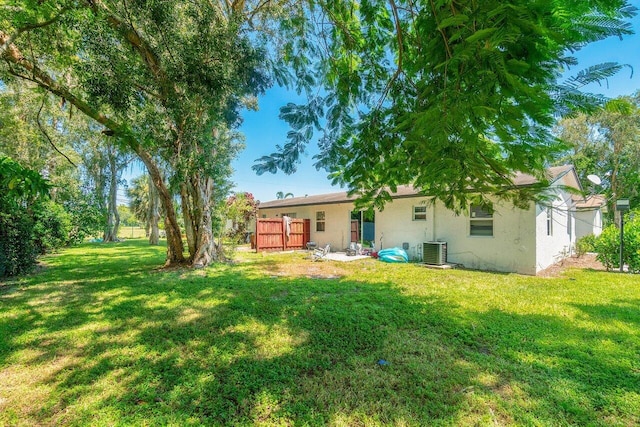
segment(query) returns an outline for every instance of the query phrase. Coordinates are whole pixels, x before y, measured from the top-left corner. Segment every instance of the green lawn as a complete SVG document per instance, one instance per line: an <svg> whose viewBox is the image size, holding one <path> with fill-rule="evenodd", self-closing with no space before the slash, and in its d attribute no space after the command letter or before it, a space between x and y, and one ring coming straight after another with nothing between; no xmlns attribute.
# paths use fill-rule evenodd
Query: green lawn
<svg viewBox="0 0 640 427"><path fill-rule="evenodd" d="M434 271L415 265L384 264L371 259L342 265L334 262L312 263L301 254L242 254L237 264L215 266L202 270L159 270L165 249L134 240L110 245L88 244L45 258L46 268L29 278L0 284L0 425L435 425L639 425L640 421L640 283L638 276L573 270L556 279L462 271Z"/></svg>

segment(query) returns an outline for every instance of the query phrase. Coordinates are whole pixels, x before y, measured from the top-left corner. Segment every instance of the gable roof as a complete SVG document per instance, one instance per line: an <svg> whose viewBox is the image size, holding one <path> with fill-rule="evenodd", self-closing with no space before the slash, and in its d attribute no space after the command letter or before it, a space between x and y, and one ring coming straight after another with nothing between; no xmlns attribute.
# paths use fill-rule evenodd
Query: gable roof
<svg viewBox="0 0 640 427"><path fill-rule="evenodd" d="M259 203L258 208L279 208L344 203L356 200L358 195L349 195L344 191L333 193L273 200ZM583 190L581 186L574 168L572 165L562 165L564 166L550 167L545 171L551 184L563 179L563 185L571 186L579 190ZM393 199L412 197L428 197L410 185L397 186L397 191L391 195ZM520 187L524 187L535 184L539 182L534 176L524 173L518 172L513 179L513 185Z"/></svg>

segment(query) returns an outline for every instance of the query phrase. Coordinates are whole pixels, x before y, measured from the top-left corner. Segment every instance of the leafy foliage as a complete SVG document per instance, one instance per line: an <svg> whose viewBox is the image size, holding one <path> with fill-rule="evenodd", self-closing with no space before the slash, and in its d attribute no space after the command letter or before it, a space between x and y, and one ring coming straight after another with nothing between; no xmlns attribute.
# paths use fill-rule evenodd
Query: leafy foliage
<svg viewBox="0 0 640 427"><path fill-rule="evenodd" d="M15 207L7 213L6 209L0 209L0 277L15 276L29 272L33 268L38 253L32 239L32 233L33 222L27 213L26 209L19 207Z"/></svg>
<svg viewBox="0 0 640 427"><path fill-rule="evenodd" d="M494 1L472 2L436 1L368 1L361 4L332 0L320 2L311 11L318 15L316 31L317 45L291 45L296 58L306 52L320 55L315 73L322 83L323 100L314 94L306 106L286 105L281 116L292 126L288 142L271 155L260 158L254 168L259 173L277 171L292 172L321 116L327 121L319 140L320 151L316 165L329 171L334 182L347 185L351 191L360 194L362 203L382 205L399 184L411 184L443 201L449 208L464 208L468 202L470 190L484 195L495 194L518 203L536 196L536 190L513 188L511 178L517 170L532 173L545 184L544 167L549 155L560 148L550 132L555 114L593 103L594 98L577 92L584 84L610 76L619 66L610 64L589 70L564 83L558 83L559 72L576 61L567 55L592 41L631 33L630 25L624 21L636 13L625 1L572 2L570 7L559 1ZM291 64L299 74L301 67L294 59Z"/></svg>
<svg viewBox="0 0 640 427"><path fill-rule="evenodd" d="M629 271L635 273L640 273L640 210L630 211L625 216L624 232L623 241L624 245L623 252L623 263L628 265ZM608 270L620 268L620 229L612 224L603 230L602 234L596 239L594 246L595 251L598 253L597 257Z"/></svg>
<svg viewBox="0 0 640 427"><path fill-rule="evenodd" d="M588 114L581 114L560 120L554 131L566 144L568 148L557 157L556 164L570 163L576 165L583 187L591 191L604 193L609 203L609 212L613 215L615 202L619 198L629 198L633 208L639 204L638 191L640 187L640 93L633 96L621 97L608 101L603 107ZM602 180L601 186L594 187L586 177L590 174L597 174Z"/></svg>
<svg viewBox="0 0 640 427"><path fill-rule="evenodd" d="M50 187L48 182L37 172L23 167L18 163L7 157L0 156L0 277L22 274L28 271L33 265L38 254L33 237L33 225L32 208L37 200L47 196Z"/></svg>
<svg viewBox="0 0 640 427"><path fill-rule="evenodd" d="M233 130L240 124L240 110L255 106L255 97L271 84L264 37L253 33L254 25L281 9L280 5L260 2L183 2L174 0L159 2L109 0L93 2L79 2L63 0L41 3L23 0L15 2L11 13L0 9L0 41L7 66L0 71L6 77L32 83L67 102L105 127L103 134L113 138L113 143L134 151L148 169L163 205L167 219L169 249L167 255L169 264L184 262L180 229L170 187L180 193L189 251L193 262L204 266L212 257L210 210L214 202L226 199L231 160L240 147L238 135ZM109 230L118 223L117 211L112 203L108 218Z"/></svg>
<svg viewBox="0 0 640 427"><path fill-rule="evenodd" d="M246 192L242 193L236 193L229 197L226 202L226 219L230 220L232 224L230 229L228 231L229 236L236 242L242 242L248 231L248 226L250 221L255 218L257 211L257 203L254 197L251 193Z"/></svg>
<svg viewBox="0 0 640 427"><path fill-rule="evenodd" d="M576 245L576 254L580 257L587 253L587 252L591 252L595 251L595 246L596 236L592 234L584 236L577 240Z"/></svg>
<svg viewBox="0 0 640 427"><path fill-rule="evenodd" d="M72 229L72 216L62 206L51 201L45 201L34 207L33 239L39 254L45 254L70 244L70 237Z"/></svg>

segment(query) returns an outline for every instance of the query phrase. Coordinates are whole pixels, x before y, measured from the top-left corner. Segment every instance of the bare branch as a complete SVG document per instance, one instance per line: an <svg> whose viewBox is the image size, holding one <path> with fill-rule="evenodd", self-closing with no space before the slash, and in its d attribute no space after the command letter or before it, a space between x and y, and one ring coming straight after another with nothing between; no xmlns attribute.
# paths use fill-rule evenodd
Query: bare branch
<svg viewBox="0 0 640 427"><path fill-rule="evenodd" d="M402 29L397 6L394 0L388 0L391 7L396 31L396 35L398 46L398 61L396 70L391 78L387 84L380 99L378 104L378 108L380 108L386 98L391 87L403 71L404 44L403 35Z"/></svg>
<svg viewBox="0 0 640 427"><path fill-rule="evenodd" d="M65 154L60 150L57 147L53 142L47 133L40 120L40 116L43 108L45 104L45 98L43 97L42 103L40 107L36 116L36 121L39 128L41 132L45 137L49 143L53 148L56 151L66 159L72 166L77 167L77 165Z"/></svg>

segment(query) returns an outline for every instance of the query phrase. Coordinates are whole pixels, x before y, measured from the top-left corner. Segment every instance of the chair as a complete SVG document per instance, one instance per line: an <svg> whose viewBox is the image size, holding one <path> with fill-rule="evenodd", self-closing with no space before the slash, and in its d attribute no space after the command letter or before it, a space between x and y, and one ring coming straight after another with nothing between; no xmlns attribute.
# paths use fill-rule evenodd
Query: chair
<svg viewBox="0 0 640 427"><path fill-rule="evenodd" d="M330 244L328 244L323 248L315 248L311 255L311 260L313 261L317 261L324 258L330 251Z"/></svg>

